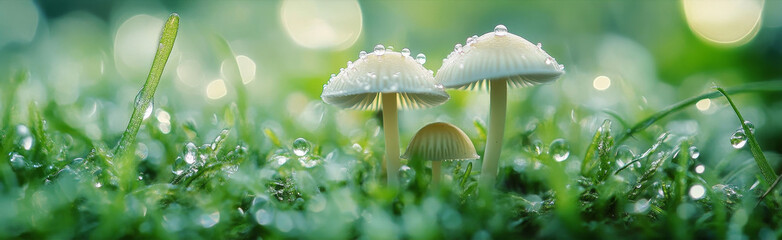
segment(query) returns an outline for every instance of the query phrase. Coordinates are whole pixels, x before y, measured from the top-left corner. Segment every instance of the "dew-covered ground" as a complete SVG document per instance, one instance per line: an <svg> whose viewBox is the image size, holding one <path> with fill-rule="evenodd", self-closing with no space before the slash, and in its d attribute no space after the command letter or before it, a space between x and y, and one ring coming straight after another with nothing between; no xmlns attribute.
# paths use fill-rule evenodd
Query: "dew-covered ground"
<svg viewBox="0 0 782 240"><path fill-rule="evenodd" d="M706 7L694 1L624 3L616 2L568 1L563 4L540 2L405 1L401 2L312 1L130 2L71 2L0 0L0 221L0 238L228 238L397 239L620 238L779 239L782 235L778 179L782 106L779 99L782 51L782 4L775 1L748 1L737 6L721 0ZM552 84L509 89L507 121L496 190L477 190L482 160L444 161L441 187L430 188L431 164L417 159L402 160L399 188L386 185L382 115L374 111L346 110L324 103L319 97L328 79L380 43L386 51L407 51L417 62L436 73L447 56L470 36L491 32L499 24L535 43L539 43L567 72ZM489 96L485 91L447 90L452 99L438 107L398 112L401 152L418 129L431 122L448 122L464 130L482 157L487 135ZM152 99L141 93L158 47L162 28L173 11L180 17L178 35ZM723 87L731 103L715 87Z"/></svg>

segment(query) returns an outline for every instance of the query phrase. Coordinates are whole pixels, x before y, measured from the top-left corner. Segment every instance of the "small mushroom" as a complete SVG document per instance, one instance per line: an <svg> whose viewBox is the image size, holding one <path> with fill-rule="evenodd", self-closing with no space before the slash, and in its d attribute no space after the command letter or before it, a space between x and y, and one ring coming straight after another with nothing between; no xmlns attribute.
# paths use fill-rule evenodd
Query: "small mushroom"
<svg viewBox="0 0 782 240"><path fill-rule="evenodd" d="M501 151L506 114L507 88L527 87L555 80L564 73L564 67L542 49L541 44L536 45L517 35L508 32L504 25L497 25L494 30L479 37L475 36L468 38L464 46L457 44L452 52L444 61L436 76L436 81L447 88L454 88L472 90L489 89L490 95L489 128L481 172L480 182L482 187L493 186L498 172L498 162Z"/></svg>
<svg viewBox="0 0 782 240"><path fill-rule="evenodd" d="M468 136L460 129L452 124L441 122L436 122L427 125L420 129L412 139L408 146L406 151L402 157L404 159L410 159L414 157L432 161L432 186L436 188L439 184L441 176L440 170L442 161L449 160L471 160L479 158L473 145Z"/></svg>
<svg viewBox="0 0 782 240"><path fill-rule="evenodd" d="M450 97L444 91L442 86L434 81L433 73L422 66L421 62L411 57L409 49L402 49L402 52L395 52L385 49L383 45L376 45L372 53L361 52L358 59L354 62L348 62L346 69L340 69L339 73L332 76L323 89L321 97L324 102L343 108L366 110L383 110L383 120L386 151L387 176L389 185L398 185L399 155L399 139L397 123L397 109L413 109L437 106L447 101Z"/></svg>

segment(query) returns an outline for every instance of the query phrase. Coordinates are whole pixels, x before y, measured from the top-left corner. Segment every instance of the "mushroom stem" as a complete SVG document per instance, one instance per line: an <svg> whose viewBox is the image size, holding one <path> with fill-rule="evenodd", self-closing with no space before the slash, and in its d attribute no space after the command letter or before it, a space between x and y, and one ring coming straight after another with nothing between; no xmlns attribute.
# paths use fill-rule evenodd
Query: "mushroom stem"
<svg viewBox="0 0 782 240"><path fill-rule="evenodd" d="M397 108L397 93L381 93L381 98L382 104L384 132L386 149L386 157L387 179L389 186L398 186L398 171L400 167L399 157L400 153L399 146L399 142Z"/></svg>
<svg viewBox="0 0 782 240"><path fill-rule="evenodd" d="M507 86L506 80L489 80L490 96L490 110L487 140L484 155L481 172L480 184L482 188L491 188L495 183L498 171L498 162L501 152L504 132L506 113Z"/></svg>
<svg viewBox="0 0 782 240"><path fill-rule="evenodd" d="M434 189L438 188L441 178L441 161L432 161L432 174L431 187Z"/></svg>

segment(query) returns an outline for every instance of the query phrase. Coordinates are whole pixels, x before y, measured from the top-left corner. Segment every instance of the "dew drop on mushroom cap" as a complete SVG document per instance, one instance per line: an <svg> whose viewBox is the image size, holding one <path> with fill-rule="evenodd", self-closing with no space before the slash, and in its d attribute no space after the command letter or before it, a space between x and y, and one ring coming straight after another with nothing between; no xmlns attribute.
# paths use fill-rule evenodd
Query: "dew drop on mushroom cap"
<svg viewBox="0 0 782 240"><path fill-rule="evenodd" d="M536 45L517 35L510 33L504 25L497 25L494 30L479 37L469 37L465 45L457 44L447 58L443 60L443 64L436 74L436 81L446 87L451 88L473 90L490 89L489 130L481 172L481 186L485 188L493 186L497 174L499 158L501 151L504 131L507 95L507 87L513 88L531 86L556 80L564 73L564 66L557 63L555 59L543 50L541 45Z"/></svg>
<svg viewBox="0 0 782 240"><path fill-rule="evenodd" d="M360 53L358 59L336 75L332 77L324 87L321 97L324 102L343 108L366 110L374 110L383 109L383 119L386 148L387 177L389 185L398 185L397 172L400 166L399 161L399 140L397 122L397 109L426 108L440 105L449 99L448 94L444 92L443 87L435 82L432 73L407 54L386 49L381 45L376 45L371 53Z"/></svg>
<svg viewBox="0 0 782 240"><path fill-rule="evenodd" d="M386 50L378 50L377 46L375 51L364 54L347 68L330 79L324 87L321 97L325 102L343 108L366 110L379 110L381 106L381 93L397 93L398 107L402 109L417 109L437 106L447 101L449 97L442 87L434 81L432 74L412 57L398 52L393 52Z"/></svg>
<svg viewBox="0 0 782 240"><path fill-rule="evenodd" d="M493 32L489 32L479 37L471 37L464 46L459 45L444 61L442 66L437 72L435 80L447 88L453 88L473 90L487 89L488 85L487 81L500 80L507 80L508 87L524 87L552 81L558 79L564 72L564 66L557 63L558 62L540 47L519 36L509 32L504 26L500 25Z"/></svg>

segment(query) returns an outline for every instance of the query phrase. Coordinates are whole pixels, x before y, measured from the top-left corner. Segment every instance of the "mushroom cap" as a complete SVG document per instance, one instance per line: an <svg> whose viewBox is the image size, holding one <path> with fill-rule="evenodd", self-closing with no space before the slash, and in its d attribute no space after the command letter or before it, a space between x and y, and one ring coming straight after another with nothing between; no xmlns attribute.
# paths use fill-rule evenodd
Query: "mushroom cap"
<svg viewBox="0 0 782 240"><path fill-rule="evenodd" d="M487 33L479 37L475 36L468 39L464 47L457 45L452 53L445 59L435 78L437 82L448 88L455 88L471 90L486 89L490 80L506 80L509 87L522 87L531 86L555 80L564 73L564 67L556 62L556 60L543 50L540 44L536 45L517 35L508 32L501 24L492 32Z"/></svg>
<svg viewBox="0 0 782 240"><path fill-rule="evenodd" d="M379 110L382 105L381 93L397 93L397 106L401 109L433 107L442 104L450 98L441 85L435 82L432 73L407 54L386 50L382 53L372 52L362 56L353 63L348 63L347 69L341 69L339 74L335 75L325 84L321 97L324 102L344 108L367 110Z"/></svg>
<svg viewBox="0 0 782 240"><path fill-rule="evenodd" d="M427 125L420 129L411 140L405 153L401 158L408 159L414 156L419 156L427 160L433 161L452 160L464 160L479 159L474 146L467 135L460 129L452 124L441 122L436 122Z"/></svg>

